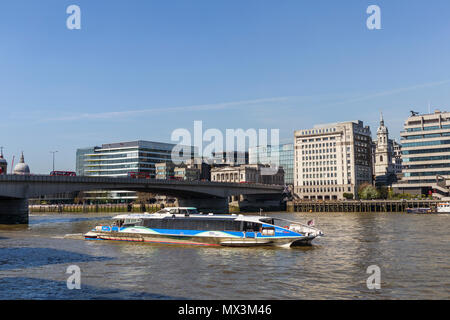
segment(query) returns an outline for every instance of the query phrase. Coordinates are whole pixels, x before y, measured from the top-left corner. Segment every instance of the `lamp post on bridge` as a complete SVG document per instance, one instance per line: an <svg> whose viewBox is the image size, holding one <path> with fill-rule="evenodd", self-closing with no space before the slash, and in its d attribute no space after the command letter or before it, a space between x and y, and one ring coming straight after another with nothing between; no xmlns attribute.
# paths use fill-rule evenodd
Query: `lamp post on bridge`
<svg viewBox="0 0 450 320"><path fill-rule="evenodd" d="M53 154L53 162L52 171L55 171L55 153L59 152L57 151L51 151L49 152Z"/></svg>

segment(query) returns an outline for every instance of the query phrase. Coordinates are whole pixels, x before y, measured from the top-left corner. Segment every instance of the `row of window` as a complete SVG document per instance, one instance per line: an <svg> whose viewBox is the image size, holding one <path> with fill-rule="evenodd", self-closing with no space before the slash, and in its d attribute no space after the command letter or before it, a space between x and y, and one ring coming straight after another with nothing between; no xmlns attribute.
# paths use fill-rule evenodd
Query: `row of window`
<svg viewBox="0 0 450 320"><path fill-rule="evenodd" d="M326 128L322 129L318 129L306 130L302 131L302 135L318 134L325 133L329 133L336 132L336 128ZM321 140L316 140L319 141Z"/></svg>
<svg viewBox="0 0 450 320"><path fill-rule="evenodd" d="M318 154L336 152L336 148L331 148L329 149L320 149L306 150L302 150L302 155L311 154Z"/></svg>
<svg viewBox="0 0 450 320"><path fill-rule="evenodd" d="M432 156L426 157L408 158L404 158L403 161L406 162L410 162L425 161L429 161L446 160L450 160L450 156L449 155L446 155L442 156Z"/></svg>
<svg viewBox="0 0 450 320"><path fill-rule="evenodd" d="M441 127L439 126L434 126L424 127L410 128L406 129L407 132L411 132L428 131L437 130L450 128L450 125L442 125ZM416 124L420 124L420 121L419 123Z"/></svg>
<svg viewBox="0 0 450 320"><path fill-rule="evenodd" d="M442 168L449 168L450 170L450 163L442 163L440 164L433 164L415 165L410 165L405 168L407 169L425 169Z"/></svg>
<svg viewBox="0 0 450 320"><path fill-rule="evenodd" d="M408 173L408 172L404 174L406 176L404 177L408 177L427 176L445 175L450 175L450 171L435 171L431 172L416 172Z"/></svg>
<svg viewBox="0 0 450 320"><path fill-rule="evenodd" d="M318 168L303 168L302 171L303 173L310 172L324 172L333 171L337 171L337 167L320 167Z"/></svg>
<svg viewBox="0 0 450 320"><path fill-rule="evenodd" d="M435 138L445 136L450 136L450 132L447 132L443 133L430 134L418 135L414 135L402 137L403 140L413 140L427 138Z"/></svg>
<svg viewBox="0 0 450 320"><path fill-rule="evenodd" d="M450 152L450 148L437 148L435 149L414 150L407 150L403 151L403 154L406 155L414 154L433 153L437 153Z"/></svg>
<svg viewBox="0 0 450 320"><path fill-rule="evenodd" d="M302 160L304 161L311 160L319 160L332 159L336 159L337 157L337 155L335 154L328 154L326 155L320 155L306 156L302 156Z"/></svg>
<svg viewBox="0 0 450 320"><path fill-rule="evenodd" d="M342 187L329 187L327 188L302 188L301 191L303 193L308 193L325 192L351 192L351 187L346 187L348 188Z"/></svg>
<svg viewBox="0 0 450 320"><path fill-rule="evenodd" d="M336 146L336 142L330 143L326 142L328 143L311 144L303 144L301 147L301 149L321 148L326 148Z"/></svg>
<svg viewBox="0 0 450 320"><path fill-rule="evenodd" d="M423 142L409 143L405 143L404 142L403 147L407 148L408 147L417 147L424 146L441 145L450 144L450 140L441 140L437 141L431 141Z"/></svg>
<svg viewBox="0 0 450 320"><path fill-rule="evenodd" d="M303 186L307 186L324 185L337 185L338 183L338 181L336 180L315 180L313 181L303 181Z"/></svg>
<svg viewBox="0 0 450 320"><path fill-rule="evenodd" d="M257 223L241 221L237 221L229 219L186 218L178 218L148 219L144 219L140 224L144 226L153 229L164 229L187 230L223 231L259 231L262 226L262 223Z"/></svg>

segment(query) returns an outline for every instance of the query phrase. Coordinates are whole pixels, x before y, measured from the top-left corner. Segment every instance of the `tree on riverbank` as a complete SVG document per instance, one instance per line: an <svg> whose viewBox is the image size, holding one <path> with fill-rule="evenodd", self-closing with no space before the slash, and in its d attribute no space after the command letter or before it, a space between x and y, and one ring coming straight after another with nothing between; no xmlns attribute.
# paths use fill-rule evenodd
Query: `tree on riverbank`
<svg viewBox="0 0 450 320"><path fill-rule="evenodd" d="M360 199L365 200L378 199L380 195L377 189L372 185L368 183L365 183L360 186L358 191L358 195Z"/></svg>
<svg viewBox="0 0 450 320"><path fill-rule="evenodd" d="M354 197L352 193L345 193L344 192L343 197L348 200L353 200Z"/></svg>

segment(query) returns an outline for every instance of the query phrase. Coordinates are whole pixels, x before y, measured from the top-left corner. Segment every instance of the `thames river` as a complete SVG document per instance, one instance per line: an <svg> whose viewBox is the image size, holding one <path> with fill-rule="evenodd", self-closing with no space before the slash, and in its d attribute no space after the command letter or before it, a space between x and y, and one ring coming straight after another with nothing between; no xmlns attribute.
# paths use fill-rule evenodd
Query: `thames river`
<svg viewBox="0 0 450 320"><path fill-rule="evenodd" d="M274 213L270 215L305 222L314 218L317 227L325 233L325 237L314 240L312 246L292 249L258 248L197 247L102 241L86 241L80 236L96 225L109 222L110 214L31 214L29 226L0 226L0 299L363 299L450 299L450 215L418 215L369 213ZM66 269L72 265L79 266L81 273L81 289L68 290ZM380 268L381 289L368 289L366 281L369 276L366 269L373 264Z"/></svg>

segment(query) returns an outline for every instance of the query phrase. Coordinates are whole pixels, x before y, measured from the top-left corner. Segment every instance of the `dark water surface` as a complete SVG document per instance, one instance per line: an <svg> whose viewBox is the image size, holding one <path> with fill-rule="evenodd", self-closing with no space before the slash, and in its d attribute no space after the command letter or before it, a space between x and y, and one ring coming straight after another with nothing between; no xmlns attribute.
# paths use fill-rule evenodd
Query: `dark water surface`
<svg viewBox="0 0 450 320"><path fill-rule="evenodd" d="M305 222L312 218L327 236L316 240L313 246L292 249L264 248L213 248L102 241L86 241L80 236L97 224L109 222L110 214L74 214L30 215L30 226L0 226L0 299L450 299L450 215L433 215L325 213L310 214L294 213L273 213L279 217ZM81 270L81 290L69 290L66 285L67 277L66 270L69 265L78 265ZM369 276L366 272L369 265L378 265L381 270L381 290L369 290L365 282Z"/></svg>

